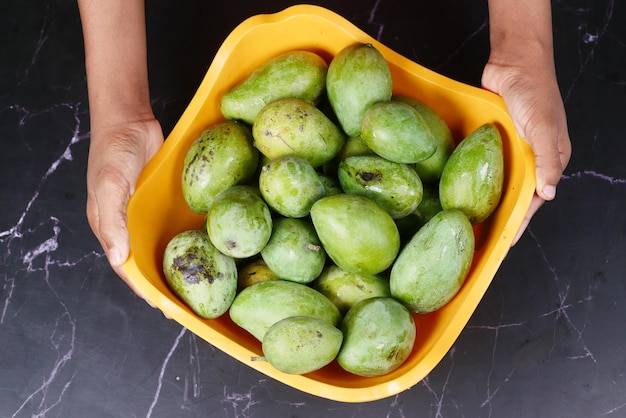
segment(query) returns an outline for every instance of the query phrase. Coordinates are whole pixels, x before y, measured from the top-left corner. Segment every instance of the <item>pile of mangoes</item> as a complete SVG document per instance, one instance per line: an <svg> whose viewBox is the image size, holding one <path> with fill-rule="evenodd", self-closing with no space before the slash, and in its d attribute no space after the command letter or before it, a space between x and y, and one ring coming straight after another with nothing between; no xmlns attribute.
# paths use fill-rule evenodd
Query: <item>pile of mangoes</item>
<svg viewBox="0 0 626 418"><path fill-rule="evenodd" d="M285 373L303 374L315 371L335 360L347 371L362 376L378 376L395 370L411 355L417 333L412 315L432 312L447 304L463 284L473 260L475 242L473 225L482 222L496 209L502 193L504 168L502 141L496 125L483 124L456 144L446 122L429 106L413 97L394 95L390 68L381 53L371 44L354 44L343 49L328 62L311 51L288 51L269 60L221 97L221 110L225 120L207 127L189 148L181 175L184 199L194 212L207 215L203 228L181 232L168 243L163 259L163 271L170 287L198 316L211 319L228 313L233 321L261 342L264 359Z"/></svg>

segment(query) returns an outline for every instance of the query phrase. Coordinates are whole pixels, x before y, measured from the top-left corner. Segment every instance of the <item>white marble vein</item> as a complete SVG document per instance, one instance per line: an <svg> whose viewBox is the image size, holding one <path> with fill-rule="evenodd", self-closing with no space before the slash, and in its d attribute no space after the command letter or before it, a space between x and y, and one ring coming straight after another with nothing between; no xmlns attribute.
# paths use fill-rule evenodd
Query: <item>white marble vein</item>
<svg viewBox="0 0 626 418"><path fill-rule="evenodd" d="M376 40L381 41L385 26L384 23L381 23L377 21L376 17L376 13L380 4L381 0L376 0L375 4L373 6L370 10L367 22L370 24L378 25L378 29L376 34L374 37Z"/></svg>
<svg viewBox="0 0 626 418"><path fill-rule="evenodd" d="M606 4L606 9L600 27L596 29L590 28L588 24L588 14L595 10L593 7L583 9L579 8L573 11L580 20L578 27L579 34L578 51L578 56L579 62L576 73L573 80L565 90L563 101L567 104L579 80L586 72L589 66L593 61L597 48L607 33L609 27L613 22L613 13L615 4L615 0L609 0ZM560 0L558 3L567 3Z"/></svg>
<svg viewBox="0 0 626 418"><path fill-rule="evenodd" d="M253 386L249 387L247 391L241 392L232 391L226 386L224 387L223 398L223 403L232 406L233 416L240 418L250 418L255 415L254 408L260 401L255 397L253 393L257 386Z"/></svg>
<svg viewBox="0 0 626 418"><path fill-rule="evenodd" d="M619 185L626 184L626 179L621 178L617 178L592 170L583 170L572 173L563 175L561 180L569 180L585 178L590 178L600 180L607 183L611 185Z"/></svg>
<svg viewBox="0 0 626 418"><path fill-rule="evenodd" d="M186 334L186 329L182 328L180 332L174 341L161 366L160 371L157 382L155 393L151 404L146 415L146 418L151 417L154 409L158 401L162 386L166 369L173 354L176 350L182 338Z"/></svg>
<svg viewBox="0 0 626 418"><path fill-rule="evenodd" d="M76 260L57 258L62 220L52 214L32 227L30 220L33 215L34 206L39 198L41 191L63 163L73 160L71 148L88 136L81 133L81 104L62 103L46 109L33 111L19 105L11 106L4 111L13 111L20 115L19 126L23 127L31 120L44 113L70 110L73 115L74 125L68 137L66 146L58 157L54 159L39 181L16 224L5 230L0 232L0 244L2 248L2 258L5 265L11 264L12 268L11 277L5 269L1 296L0 327L8 321L18 321L22 308L18 306L13 307L13 316L9 319L7 315L11 307L13 294L17 286L28 286L30 280L40 280L46 286L56 302L58 309L49 313L56 316L47 341L47 345L56 359L48 365L48 369L39 371L41 382L37 387L22 395L23 402L16 407L11 417L23 416L29 410L32 417L44 417L61 402L72 384L75 372L68 373L65 370L72 361L75 349L76 319L71 306L67 305L62 295L58 293L55 281L59 269L71 268L86 260L100 257L100 254L88 253ZM24 248L21 242L35 235L40 236L42 231L48 234L47 238L29 248ZM47 39L45 26L41 34L32 62L34 64L38 52Z"/></svg>
<svg viewBox="0 0 626 418"><path fill-rule="evenodd" d="M33 179L24 207L16 208L17 221L0 232L0 330L12 328L27 316L27 306L19 298L25 286L41 286L47 298L48 322L41 325L38 343L43 366L34 373L26 387L15 388L11 393L18 400L10 405L0 405L0 415L14 418L58 416L62 402L71 403L81 369L77 363L82 343L78 338L81 319L77 308L60 291L60 278L78 268L88 271L95 262L104 260L103 252L86 250L77 255L67 256L61 243L69 220L56 207L42 213L39 208L46 187L57 178L60 167L83 162L75 161L75 148L90 136L82 122L86 115L86 104L79 102L62 102L39 107L16 101L0 109L0 115L14 117L20 136L16 139L33 155L40 151L39 139L23 134L30 126L39 123L39 118L51 114L66 122L67 130L60 151L43 170L40 178ZM554 305L544 308L535 308L530 317L505 320L511 313L502 299L496 319L471 323L435 370L407 393L403 393L377 403L381 410L380 416L405 418L417 415L412 397L425 398L424 415L439 418L451 416L497 416L502 410L499 401L521 372L515 363L502 362L508 333L529 333L533 324L538 322L552 333L547 349L548 360L565 360L573 367L584 364L599 369L608 367L597 346L590 340L588 328L597 291L593 284L578 277L570 277L553 258L553 250L531 226L528 230L530 248L539 264L535 270L547 277L554 292L548 296ZM291 399L286 395L267 394L273 387L273 381L249 371L243 366L232 371L245 384L212 382L218 356L207 359L207 353L215 349L182 327L172 341L163 343L164 356L145 383L147 395L139 408L147 417L160 416L175 409L197 416L199 403L211 398L212 416L231 416L241 418L265 416L275 407L288 409L291 416L312 416L312 401L306 396ZM573 72L564 90L564 100L569 105L584 77L605 79L594 70L593 64L605 42L611 41L620 48L616 53L623 53L626 43L615 39L616 9L620 4L612 0L580 6L581 2L557 0L554 7L577 18L575 45L571 48L577 55L577 66L561 70ZM33 42L25 47L21 64L12 69L17 89L26 86L39 74L43 51L50 47L57 23L49 6L44 6L41 26L34 35ZM483 381L473 381L480 392L472 411L457 392L463 386L462 365L469 358L460 349L474 332L480 333L485 352L485 376ZM595 181L620 191L626 179L611 175L611 168L595 170L577 167L575 171L564 174L561 181L569 186L582 180ZM127 362L127 353L117 350L102 378L107 386L117 386ZM367 8L366 23L375 27L375 38L380 41L389 29L378 15L386 2L375 0ZM439 68L452 64L474 38L489 30L486 18L455 49L448 51ZM609 400L598 407L598 416L624 416L626 402ZM368 406L329 404L337 416L367 416ZM558 331L563 326L572 337L566 354L558 352L561 336ZM152 104L163 114L172 99L153 99ZM181 389L173 396L169 390L173 383ZM609 383L618 388L622 382L612 377ZM607 139L596 135L592 140L599 143ZM615 81L614 85L623 86L625 82ZM202 384L211 380L210 389Z"/></svg>
<svg viewBox="0 0 626 418"><path fill-rule="evenodd" d="M21 74L17 77L18 81L17 85L20 85L28 80L32 69L35 65L40 54L44 46L48 40L50 35L50 31L51 25L49 22L49 9L50 11L49 4L46 8L46 11L41 28L39 32L39 35L33 49L32 56L27 67L24 69L23 74Z"/></svg>
<svg viewBox="0 0 626 418"><path fill-rule="evenodd" d="M579 305L587 305L593 296L589 295L583 299L571 301L569 297L569 292L572 285L571 281L565 280L560 278L556 268L552 265L535 234L530 227L528 233L535 242L537 247L546 266L548 268L555 283L559 288L557 297L559 306L553 310L540 314L538 318L553 317L555 321L564 320L577 336L577 340L583 353L577 356L570 356L570 359L580 359L589 358L595 363L596 359L588 347L583 336L584 332L584 325L575 324L568 312ZM555 333L557 328L555 325Z"/></svg>

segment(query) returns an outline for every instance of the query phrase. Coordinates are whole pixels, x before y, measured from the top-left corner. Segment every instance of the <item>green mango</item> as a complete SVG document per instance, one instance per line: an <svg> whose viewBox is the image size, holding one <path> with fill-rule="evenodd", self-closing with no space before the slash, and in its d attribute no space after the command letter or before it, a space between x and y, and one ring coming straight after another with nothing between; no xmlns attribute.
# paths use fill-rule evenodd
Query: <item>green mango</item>
<svg viewBox="0 0 626 418"><path fill-rule="evenodd" d="M211 126L205 130L201 134L191 145L184 158L182 174L182 193L187 204L192 211L199 214L206 214L214 199L223 191L233 185L245 182L252 178L255 174L259 158L259 153L253 146L250 128L243 124L233 121L226 121Z"/></svg>
<svg viewBox="0 0 626 418"><path fill-rule="evenodd" d="M257 283L245 288L236 296L229 309L229 314L234 323L247 331L261 342L267 330L274 324L282 319L293 316L307 316L320 319L334 326L339 326L341 315L337 307L319 292L304 284L282 280L276 280Z"/></svg>
<svg viewBox="0 0 626 418"><path fill-rule="evenodd" d="M226 255L236 258L246 258L258 254L265 246L269 240L272 232L272 219L269 207L262 198L257 188L246 185L236 185L229 188L217 196L209 210L206 221L206 226L209 237L216 248Z"/></svg>
<svg viewBox="0 0 626 418"><path fill-rule="evenodd" d="M343 193L343 189L342 189L338 179L335 177L327 174L319 173L319 177L323 184L325 189L325 196L328 196L336 194Z"/></svg>
<svg viewBox="0 0 626 418"><path fill-rule="evenodd" d="M380 275L361 275L348 272L335 265L332 264L325 268L321 275L311 283L312 287L317 290L331 300L338 308L344 316L353 305L362 300L373 297L391 297L388 279Z"/></svg>
<svg viewBox="0 0 626 418"><path fill-rule="evenodd" d="M343 146L345 141L345 135L339 127L335 124L320 110L308 102L295 98L286 98L274 101L265 106L258 114L252 126L252 132L256 148L263 154L271 159L275 159L285 156L295 156L306 160L314 167L318 167L333 159Z"/></svg>
<svg viewBox="0 0 626 418"><path fill-rule="evenodd" d="M409 215L417 208L422 199L423 193L423 186L419 177L413 168L406 164L393 162L376 155L346 157L339 163L338 176L342 188L346 193L362 195L369 198L377 203L383 208L395 219L401 218Z"/></svg>
<svg viewBox="0 0 626 418"><path fill-rule="evenodd" d="M329 101L344 131L350 136L357 137L361 132L361 120L366 109L375 103L390 100L392 93L392 78L388 63L378 50L373 45L358 43L347 46L336 54L329 64L326 82L326 88Z"/></svg>
<svg viewBox="0 0 626 418"><path fill-rule="evenodd" d="M368 377L384 375L398 368L407 360L415 344L416 330L414 321L410 313L401 303L390 297L375 297L360 301L349 310L342 321L341 328L344 334L343 344L337 356L337 361L342 368L356 375Z"/></svg>
<svg viewBox="0 0 626 418"><path fill-rule="evenodd" d="M259 111L266 105L278 99L290 97L299 98L313 104L317 103L325 90L325 84L328 65L325 60L313 52L296 50L283 53L270 59L257 68L243 81L228 91L222 96L220 105L222 113L226 119L241 120L252 125Z"/></svg>
<svg viewBox="0 0 626 418"><path fill-rule="evenodd" d="M364 155L376 155L365 143L361 137L347 137L343 147L335 157L323 166L323 171L328 175L336 176L339 164L343 159L349 156Z"/></svg>
<svg viewBox="0 0 626 418"><path fill-rule="evenodd" d="M399 232L394 221L388 213L374 201L362 196L343 193L324 197L313 204L310 213L315 229L328 255L335 264L352 273L370 275L378 274L389 267L399 252L400 242Z"/></svg>
<svg viewBox="0 0 626 418"><path fill-rule="evenodd" d="M379 155L391 161L400 163L413 164L427 159L433 155L437 148L437 143L429 127L424 119L412 106L403 102L390 100L373 104L364 112L361 125L361 136L369 148Z"/></svg>
<svg viewBox="0 0 626 418"><path fill-rule="evenodd" d="M249 261L238 267L237 291L239 292L250 285L260 282L274 280L279 280L278 276L272 272L262 258L257 258Z"/></svg>
<svg viewBox="0 0 626 418"><path fill-rule="evenodd" d="M267 265L280 279L303 283L309 283L319 276L323 269L326 261L326 254L310 221L296 218L278 218L274 221L271 237L268 243L261 251L261 256Z"/></svg>
<svg viewBox="0 0 626 418"><path fill-rule="evenodd" d="M419 230L403 248L395 261L390 273L390 288L392 296L403 303L410 311L417 313L427 313L435 311L448 303L461 287L471 267L474 254L475 241L472 226L467 217L460 210L452 209L439 212Z"/></svg>
<svg viewBox="0 0 626 418"><path fill-rule="evenodd" d="M438 213L443 210L439 197L438 188L439 186L431 183L424 186L422 200L416 209L413 215L420 219L420 227L424 225Z"/></svg>
<svg viewBox="0 0 626 418"><path fill-rule="evenodd" d="M339 152L338 157L340 160L350 156L375 155L375 154L367 145L361 136L355 137L348 137L341 151Z"/></svg>
<svg viewBox="0 0 626 418"><path fill-rule="evenodd" d="M339 352L343 339L342 331L325 321L315 318L304 316L293 316L281 320L270 327L264 335L262 343L262 349L265 359L278 370L290 374L306 374L320 369L333 361Z"/></svg>
<svg viewBox="0 0 626 418"><path fill-rule="evenodd" d="M235 297L237 286L237 269L234 259L221 253L215 248L204 230L188 230L178 234L169 241L165 249L163 259L163 270L166 281L172 291L194 311L200 317L209 319L219 317L228 310Z"/></svg>
<svg viewBox="0 0 626 418"><path fill-rule="evenodd" d="M398 95L391 99L399 101L409 104L418 112L425 122L437 144L436 150L434 154L426 159L416 163L414 167L421 179L423 183L435 183L439 180L446 162L455 147L455 143L454 138L449 127L443 118L431 107L425 103L414 98Z"/></svg>
<svg viewBox="0 0 626 418"><path fill-rule="evenodd" d="M438 185L427 183L424 186L422 200L414 212L404 218L396 219L396 223L398 227L403 245L411 239L415 233L429 221L434 215L443 210L438 195Z"/></svg>
<svg viewBox="0 0 626 418"><path fill-rule="evenodd" d="M439 198L444 209L458 209L465 213L473 224L481 223L491 215L498 205L503 191L504 169L504 160L502 139L498 129L493 123L486 123L475 130L462 140L452 153L447 162L442 173L439 185Z"/></svg>
<svg viewBox="0 0 626 418"><path fill-rule="evenodd" d="M290 156L286 156L272 160L262 168L259 178L259 188L262 196L270 207L280 214L287 217L300 218L308 215L311 207L317 200L325 195L326 191L325 186L318 174L308 161L301 158Z"/></svg>

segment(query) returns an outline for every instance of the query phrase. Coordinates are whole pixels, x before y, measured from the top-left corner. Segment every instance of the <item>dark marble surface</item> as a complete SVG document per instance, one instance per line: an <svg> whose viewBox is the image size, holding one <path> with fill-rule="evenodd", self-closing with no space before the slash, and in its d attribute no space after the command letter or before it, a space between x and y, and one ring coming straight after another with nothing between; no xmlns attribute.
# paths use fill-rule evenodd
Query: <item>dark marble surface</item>
<svg viewBox="0 0 626 418"><path fill-rule="evenodd" d="M517 246L510 251L479 307L450 351L426 379L399 395L366 404L343 404L304 394L258 373L199 339L136 297L110 269L84 217L85 177L89 135L88 110L80 24L75 2L55 0L4 0L0 10L0 417L577 417L626 417L625 257L626 149L626 2L611 0L554 0L555 38L558 75L568 114L574 152L559 189L557 200L542 207ZM321 2L409 58L458 80L477 85L488 50L486 2L355 0ZM213 2L148 1L149 61L154 108L167 134L183 111L223 38L238 22L253 14L281 10L289 1L245 2L232 0L218 9Z"/></svg>

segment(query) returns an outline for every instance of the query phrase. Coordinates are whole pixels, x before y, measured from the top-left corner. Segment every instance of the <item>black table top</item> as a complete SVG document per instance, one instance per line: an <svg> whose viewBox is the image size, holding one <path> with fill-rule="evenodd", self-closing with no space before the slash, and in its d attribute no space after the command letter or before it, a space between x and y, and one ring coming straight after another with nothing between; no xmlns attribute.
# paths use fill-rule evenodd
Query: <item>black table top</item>
<svg viewBox="0 0 626 418"><path fill-rule="evenodd" d="M626 199L626 142L622 139L626 128L626 6L614 0L553 2L557 72L568 115L573 157L561 181L556 200L543 206L518 244L511 249L472 318L443 360L422 382L396 396L368 403L345 404L302 393L257 372L216 349L142 301L112 272L84 216L86 163L89 144L89 121L81 27L75 2L7 0L0 7L0 387L0 417L410 417L626 417L625 297ZM477 86L488 51L487 3L370 1L315 2L335 10L397 52L452 78ZM228 3L147 1L150 78L154 109L167 135L187 105L223 39L236 24L254 14L278 11L291 3L282 1Z"/></svg>

